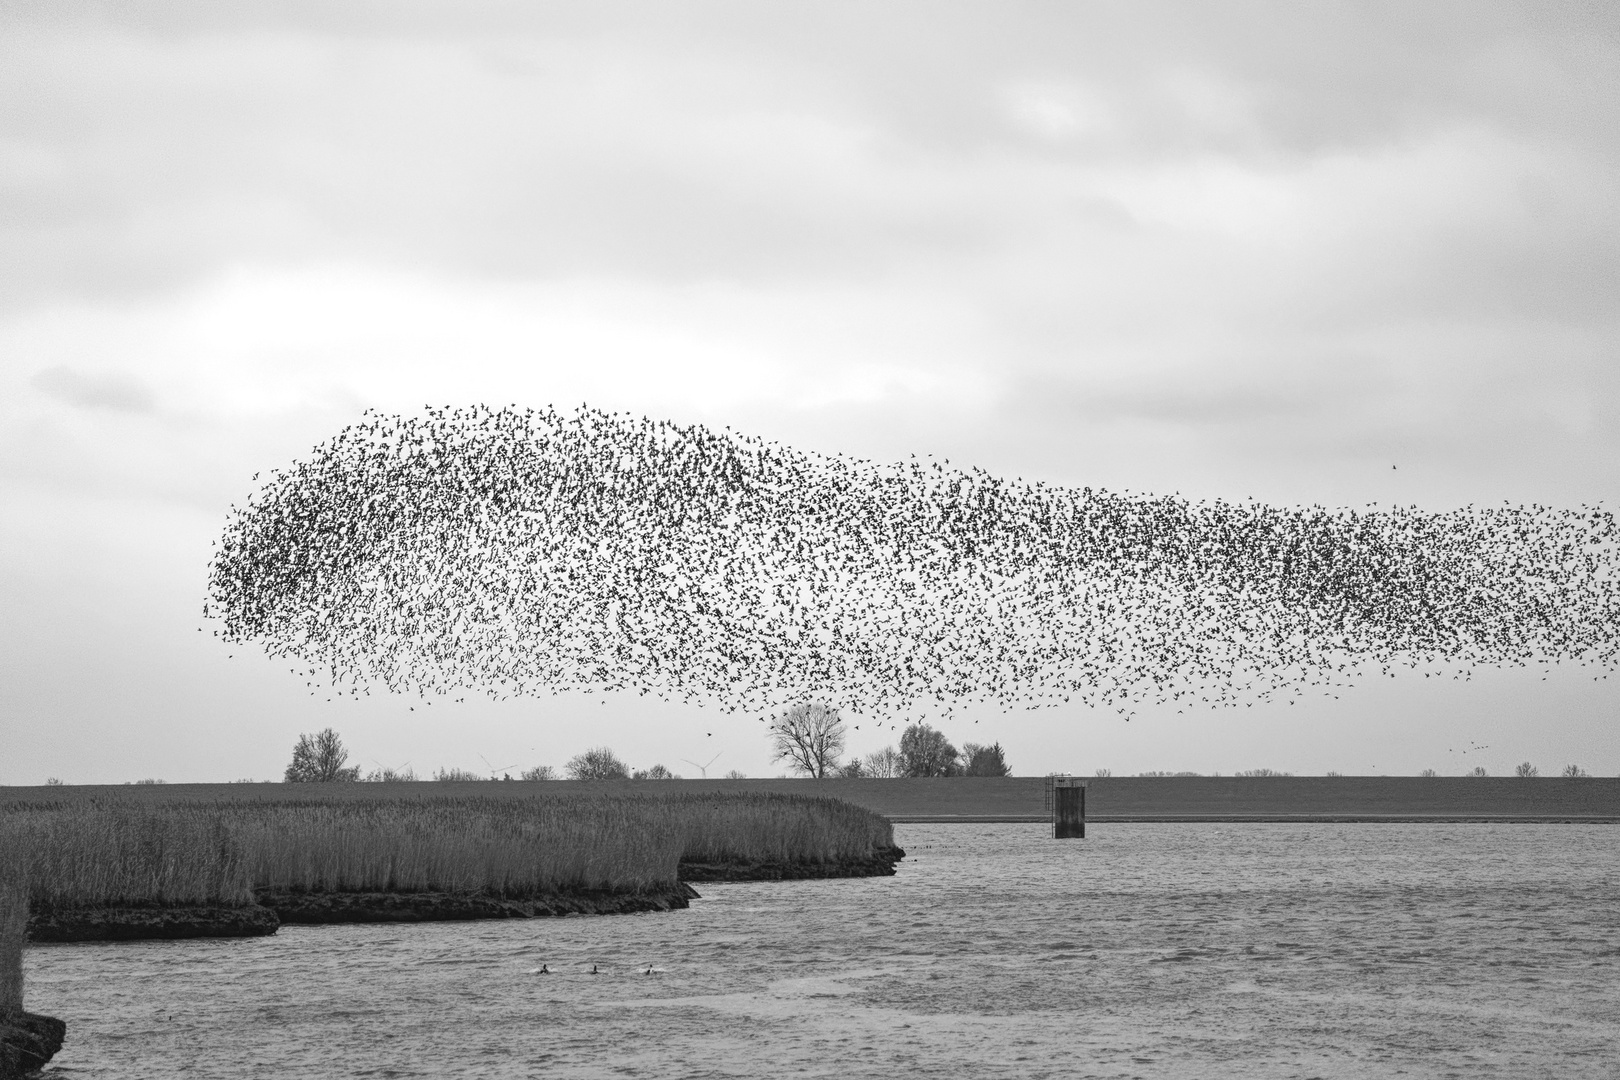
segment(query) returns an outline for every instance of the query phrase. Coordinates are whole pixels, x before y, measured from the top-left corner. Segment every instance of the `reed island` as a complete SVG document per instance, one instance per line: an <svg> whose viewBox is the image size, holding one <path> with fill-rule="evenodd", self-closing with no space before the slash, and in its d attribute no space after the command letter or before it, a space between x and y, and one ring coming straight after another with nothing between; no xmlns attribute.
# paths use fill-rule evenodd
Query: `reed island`
<svg viewBox="0 0 1620 1080"><path fill-rule="evenodd" d="M888 819L870 810L829 798L759 793L648 796L415 794L336 784L243 791L239 797L150 798L92 788L15 797L0 805L0 849L6 865L26 869L29 904L26 936L36 942L267 935L284 923L402 922L668 911L688 906L694 882L890 875L901 856Z"/></svg>

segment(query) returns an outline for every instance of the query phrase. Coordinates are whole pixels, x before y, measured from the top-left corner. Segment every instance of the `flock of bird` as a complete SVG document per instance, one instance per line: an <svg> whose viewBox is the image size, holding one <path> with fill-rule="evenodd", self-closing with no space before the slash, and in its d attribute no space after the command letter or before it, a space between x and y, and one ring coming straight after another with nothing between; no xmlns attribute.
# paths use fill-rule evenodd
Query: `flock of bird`
<svg viewBox="0 0 1620 1080"><path fill-rule="evenodd" d="M1410 508L1331 509L1132 495L1011 480L923 458L890 465L806 452L741 434L582 408L572 412L478 408L367 416L269 480L229 520L210 568L208 613L224 623L219 635L303 664L308 677L357 695L378 687L427 695L631 691L764 716L808 698L877 718L941 711L971 702L1030 708L1073 701L1130 715L1145 703L1228 706L1341 689L1367 673L1411 665L1434 677L1466 677L1475 667L1573 662L1610 668L1617 652L1616 525L1608 510L1502 506L1433 513Z"/></svg>

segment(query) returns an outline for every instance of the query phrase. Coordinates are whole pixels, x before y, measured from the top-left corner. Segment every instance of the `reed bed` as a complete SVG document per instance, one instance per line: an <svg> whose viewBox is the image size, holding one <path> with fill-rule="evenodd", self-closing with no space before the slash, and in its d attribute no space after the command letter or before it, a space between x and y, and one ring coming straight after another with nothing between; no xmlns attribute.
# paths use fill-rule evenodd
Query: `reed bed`
<svg viewBox="0 0 1620 1080"><path fill-rule="evenodd" d="M16 851L32 882L30 894L40 907L251 904L254 888L320 892L448 892L520 899L576 890L635 892L674 886L682 857L704 862L834 863L865 860L892 843L892 828L882 816L834 799L763 794L495 798L472 795L434 798L187 800L165 803L108 799L0 805L0 851Z"/></svg>
<svg viewBox="0 0 1620 1080"><path fill-rule="evenodd" d="M640 800L492 800L454 797L434 800L394 800L372 803L247 804L228 810L250 855L254 883L261 887L314 891L407 892L440 891L520 899L573 890L638 892L675 882L680 853L679 834L672 822L649 814Z"/></svg>
<svg viewBox="0 0 1620 1080"><path fill-rule="evenodd" d="M22 956L29 911L26 881L20 867L15 863L0 862L0 1016L23 1011L24 1006ZM6 853L0 849L0 857Z"/></svg>
<svg viewBox="0 0 1620 1080"><path fill-rule="evenodd" d="M99 802L47 805L0 813L0 851L7 861L25 868L30 902L39 910L66 907L237 905L251 903L253 883L241 847L228 824L218 814L193 803L163 807Z"/></svg>
<svg viewBox="0 0 1620 1080"><path fill-rule="evenodd" d="M679 795L660 800L683 830L683 857L698 862L759 862L836 864L869 859L876 851L893 847L893 827L887 819L867 809L830 798L765 794L745 796Z"/></svg>

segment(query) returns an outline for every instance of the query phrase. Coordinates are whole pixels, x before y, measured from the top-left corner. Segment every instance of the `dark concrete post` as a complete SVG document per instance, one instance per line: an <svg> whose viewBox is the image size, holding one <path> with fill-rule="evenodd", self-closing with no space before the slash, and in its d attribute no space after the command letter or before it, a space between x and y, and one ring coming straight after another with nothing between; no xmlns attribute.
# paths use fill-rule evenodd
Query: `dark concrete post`
<svg viewBox="0 0 1620 1080"><path fill-rule="evenodd" d="M1085 790L1084 781L1059 777L1054 783L1053 794L1053 838L1085 838Z"/></svg>

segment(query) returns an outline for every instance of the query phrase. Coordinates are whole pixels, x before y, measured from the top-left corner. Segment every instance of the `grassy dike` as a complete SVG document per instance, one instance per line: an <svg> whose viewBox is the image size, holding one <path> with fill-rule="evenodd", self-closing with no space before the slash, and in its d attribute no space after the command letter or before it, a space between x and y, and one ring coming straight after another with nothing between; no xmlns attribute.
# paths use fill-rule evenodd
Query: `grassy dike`
<svg viewBox="0 0 1620 1080"><path fill-rule="evenodd" d="M392 922L667 910L687 906L691 881L891 874L899 853L887 818L842 802L804 795L657 792L644 797L582 792L512 791L448 791L435 784L375 785L344 784L253 789L229 784L196 789L114 788L8 789L0 794L0 861L27 869L31 940L52 941L248 935L274 932L279 923Z"/></svg>
<svg viewBox="0 0 1620 1080"><path fill-rule="evenodd" d="M1247 777L1128 777L1088 778L1087 818L1099 822L1211 821L1620 821L1620 778L1343 776ZM320 785L322 799L372 801L380 798L425 799L470 795L489 799L637 797L667 798L673 795L788 795L829 798L861 807L893 822L1042 821L1050 819L1043 802L1044 777L822 780L783 778L584 782L434 782ZM111 793L135 802L170 802L181 800L286 801L290 787L278 783L0 788L0 812L8 802L103 797Z"/></svg>

